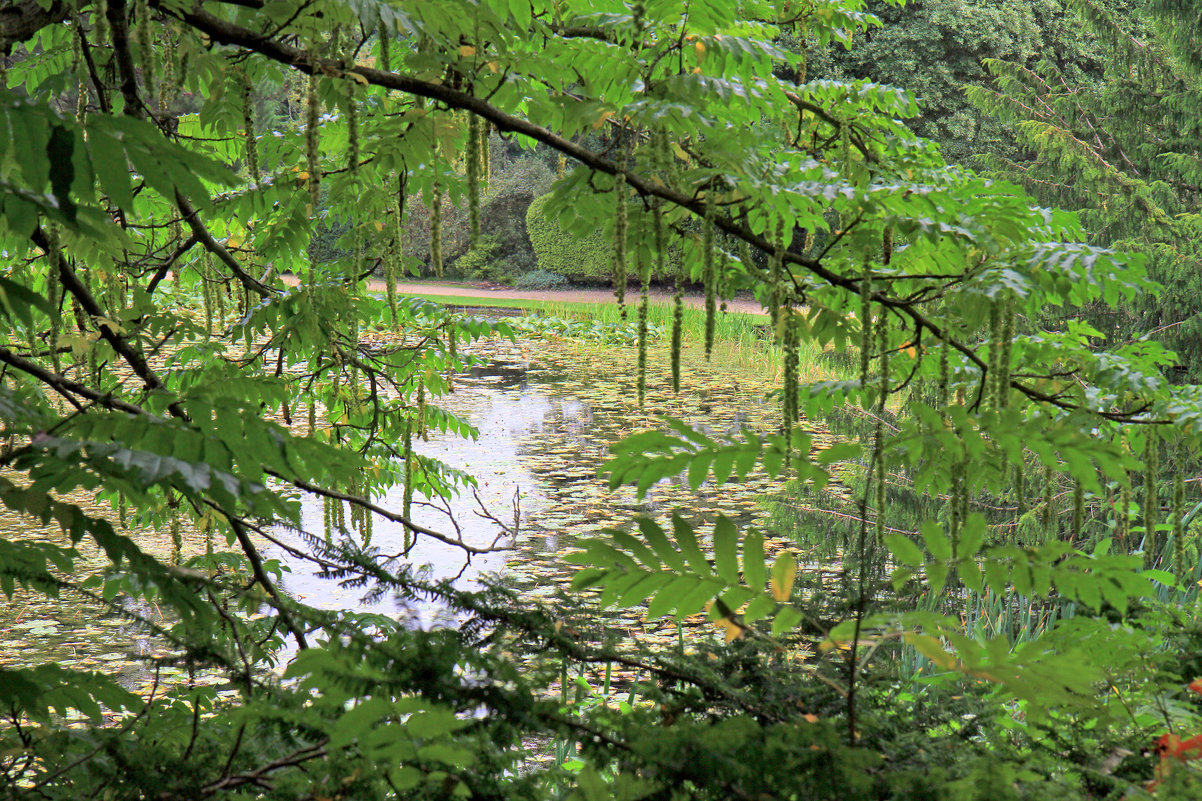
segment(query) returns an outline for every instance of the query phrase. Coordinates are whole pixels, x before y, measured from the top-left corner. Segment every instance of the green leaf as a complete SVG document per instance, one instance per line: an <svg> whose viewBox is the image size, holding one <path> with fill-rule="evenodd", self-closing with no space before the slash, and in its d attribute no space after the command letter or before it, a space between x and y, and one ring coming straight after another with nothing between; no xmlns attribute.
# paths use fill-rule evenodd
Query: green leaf
<svg viewBox="0 0 1202 801"><path fill-rule="evenodd" d="M772 636L779 637L796 627L803 619L803 615L791 606L785 606L778 612L773 621L771 629Z"/></svg>
<svg viewBox="0 0 1202 801"><path fill-rule="evenodd" d="M791 597L797 570L797 561L795 555L790 551L782 551L777 557L772 567L770 589L772 597L779 602L787 602Z"/></svg>
<svg viewBox="0 0 1202 801"><path fill-rule="evenodd" d="M983 515L978 512L973 512L968 515L961 529L960 537L955 549L956 560L965 560L976 556L985 540L986 528L986 523Z"/></svg>
<svg viewBox="0 0 1202 801"><path fill-rule="evenodd" d="M717 575L729 584L737 584L739 580L738 545L738 532L733 523L725 515L720 515L715 523L713 533L715 567Z"/></svg>
<svg viewBox="0 0 1202 801"><path fill-rule="evenodd" d="M932 557L938 560L949 560L953 558L952 545L941 525L934 521L926 521L922 526L922 536L925 544Z"/></svg>
<svg viewBox="0 0 1202 801"><path fill-rule="evenodd" d="M744 535L743 546L743 574L746 585L753 590L764 591L767 579L767 573L763 535L757 530L751 529Z"/></svg>
<svg viewBox="0 0 1202 801"><path fill-rule="evenodd" d="M704 577L709 577L713 575L712 571L704 553L700 548L693 527L674 510L672 518L674 536L690 569L697 574Z"/></svg>
<svg viewBox="0 0 1202 801"><path fill-rule="evenodd" d="M885 534L885 540L890 550L901 564L913 566L921 566L925 560L922 551L904 534Z"/></svg>
<svg viewBox="0 0 1202 801"><path fill-rule="evenodd" d="M670 568L677 571L684 571L685 563L677 549L670 544L661 527L649 518L641 517L637 519L637 523L644 537L656 555Z"/></svg>

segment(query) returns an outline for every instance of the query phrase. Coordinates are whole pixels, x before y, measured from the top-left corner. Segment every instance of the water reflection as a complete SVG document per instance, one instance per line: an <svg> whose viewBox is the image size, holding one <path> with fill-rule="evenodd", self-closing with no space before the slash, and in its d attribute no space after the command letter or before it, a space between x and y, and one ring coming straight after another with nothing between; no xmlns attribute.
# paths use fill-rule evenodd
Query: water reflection
<svg viewBox="0 0 1202 801"><path fill-rule="evenodd" d="M481 355L485 362L456 378L456 391L438 402L475 425L481 434L475 442L440 435L416 446L419 452L477 477L481 501L502 521L512 517L515 499L520 509L519 532L512 551L467 558L459 548L420 536L409 557L435 580L456 578L456 586L472 590L487 576L501 579L535 597L549 596L566 584L570 575L557 556L576 548L579 538L606 528L630 525L635 514L663 514L677 506L687 507L691 515L709 520L721 513L745 523L754 519L766 483L762 478L715 487L710 481L694 494L683 478L663 481L642 501L628 487L612 492L598 472L612 443L639 429L661 424L636 404L632 354L606 352L605 369L569 346L539 345L534 363L528 358L529 344L492 343ZM701 363L691 367L705 389L703 402L669 393L666 364L652 364L661 371L649 384L648 406L725 435L749 426L762 432L775 421L775 407L762 401L763 387L734 387ZM311 566L279 550L272 554L291 568L283 587L300 600L320 608L383 612L415 627L454 624L440 605L397 598L372 606L362 603L360 592L314 576ZM464 542L480 547L492 544L502 530L481 514L473 493L463 492L440 510L414 505L414 519L423 526L455 534L445 512L449 511ZM387 553L403 550L405 533L399 525L377 522L371 542ZM321 502L307 502L303 514L306 529L321 531ZM397 486L380 503L390 509L400 509L403 490Z"/></svg>
<svg viewBox="0 0 1202 801"><path fill-rule="evenodd" d="M738 383L697 357L686 359L684 368L690 393L674 396L669 390L666 354L652 352L646 410L637 407L634 349L583 350L569 343L491 342L480 353L485 362L455 379L456 391L439 403L474 424L481 433L476 441L437 435L417 445L420 452L476 476L481 500L499 519L510 519L515 498L520 512L515 550L466 558L461 549L421 536L409 556L413 564L425 565L434 580L458 576L457 585L470 590L488 576L499 577L533 598L552 596L566 584L569 574L559 557L577 547L579 540L604 528L628 526L637 513L664 515L674 507L685 507L692 518L710 520L719 512L742 522L755 521L767 482L762 478L716 486L710 480L694 493L682 479L666 480L640 501L629 487L611 493L598 471L612 443L636 431L662 425L657 414L667 414L724 434L746 427L763 432L775 425L776 404L762 400L773 378L766 375L760 384ZM103 670L125 677L131 690L150 678L146 666L134 655L154 653L164 645L121 619L74 599L58 602L25 593L0 612L6 647L0 653L0 666L54 660L65 666ZM454 626L458 621L441 605L390 597L373 606L363 603L361 590L315 576L313 566L273 546L265 554L289 568L282 585L295 598L318 608L384 613L413 626ZM477 546L491 545L500 530L496 523L478 515L476 498L466 491L441 510L414 504L414 517L419 524L454 535L445 512L454 516L464 541ZM377 519L371 542L390 554L404 549L403 528ZM142 546L165 561L171 550L167 531L135 533ZM324 528L321 502L306 502L302 509L303 528L316 534ZM57 530L24 531L24 522L10 521L19 536L42 536L61 543ZM380 501L387 509L402 509L399 487ZM300 536L281 531L279 536L303 548ZM622 625L637 626L637 612L631 611ZM104 560L97 555L89 560L98 568ZM186 534L194 548L202 540Z"/></svg>

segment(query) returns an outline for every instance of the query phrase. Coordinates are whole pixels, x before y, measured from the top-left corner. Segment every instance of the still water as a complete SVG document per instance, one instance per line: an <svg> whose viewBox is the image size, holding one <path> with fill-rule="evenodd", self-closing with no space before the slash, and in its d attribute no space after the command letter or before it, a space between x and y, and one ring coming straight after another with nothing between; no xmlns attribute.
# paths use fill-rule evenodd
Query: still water
<svg viewBox="0 0 1202 801"><path fill-rule="evenodd" d="M480 432L475 440L435 435L415 446L420 452L476 476L479 500L467 491L447 502L442 510L414 503L415 522L454 536L479 547L492 545L504 531L481 508L513 526L516 509L517 536L500 538L510 549L465 559L463 550L420 536L409 555L434 580L455 578L457 586L469 590L486 578L503 580L531 599L549 598L565 588L571 573L558 557L575 548L580 538L605 528L629 526L639 513L665 519L674 507L686 508L693 521L704 523L723 513L741 523L755 523L768 482L763 476L715 487L709 482L694 493L682 479L663 481L641 500L627 487L611 492L598 472L614 442L634 432L664 425L659 415L670 415L719 433L733 433L744 427L763 433L776 426L776 404L764 399L775 378L752 369L722 370L710 366L700 355L685 355L685 394L670 393L666 355L652 351L646 409L636 406L635 349L603 348L565 342L492 341L476 345L481 364L455 379L455 392L435 402L473 424ZM163 644L122 619L104 614L80 598L55 602L22 593L0 611L0 666L55 661L64 666L100 670L119 676L134 690L149 680L143 657L164 652ZM315 576L311 565L267 544L264 552L287 567L282 587L301 602L320 608L370 611L391 615L411 626L455 625L445 609L436 604L389 598L368 608L360 590ZM375 521L372 543L388 553L403 550L404 533L399 525ZM136 532L142 546L164 560L171 546L165 532ZM320 534L324 515L320 501L303 506L303 528ZM56 531L28 530L18 521L6 521L9 535L62 539ZM647 623L630 611L624 624L653 633L667 624ZM385 508L401 511L401 491L399 487L378 502ZM770 538L769 552L787 544ZM279 537L300 539L281 530Z"/></svg>
<svg viewBox="0 0 1202 801"><path fill-rule="evenodd" d="M455 379L455 392L436 402L478 428L477 440L431 435L429 442L414 445L419 452L477 477L479 499L464 491L442 510L414 505L415 523L461 538L472 546L509 545L511 550L466 558L461 549L421 536L409 555L434 580L456 578L456 586L471 590L483 579L502 580L531 597L549 597L564 587L571 575L558 557L575 548L579 539L604 528L629 526L638 514L666 517L675 506L688 507L691 518L707 521L722 513L741 522L753 522L768 483L761 477L717 487L707 484L694 494L682 480L662 482L640 501L629 487L612 492L599 472L613 442L635 431L661 426L660 413L682 418L716 433L733 433L746 426L763 433L775 424L776 406L764 400L768 382L747 384L718 373L699 358L685 360L690 392L673 398L668 387L668 365L653 357L646 409L637 407L633 353L569 343L491 342L478 349L481 364ZM397 598L369 607L361 602L362 590L345 588L315 575L310 565L277 547L267 552L290 569L283 586L292 596L317 607L384 612L417 627L452 623L441 606ZM376 521L371 542L386 552L400 552L406 539L401 525ZM322 531L323 512L320 501L304 504L303 524L309 532ZM482 512L482 508L512 528L516 511L518 536L512 538ZM385 508L400 509L402 492L399 486L380 502Z"/></svg>

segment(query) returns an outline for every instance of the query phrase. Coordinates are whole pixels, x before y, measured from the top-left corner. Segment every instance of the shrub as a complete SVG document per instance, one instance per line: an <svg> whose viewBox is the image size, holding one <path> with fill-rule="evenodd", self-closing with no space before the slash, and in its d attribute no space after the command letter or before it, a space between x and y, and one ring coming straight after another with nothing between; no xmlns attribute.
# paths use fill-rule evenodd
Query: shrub
<svg viewBox="0 0 1202 801"><path fill-rule="evenodd" d="M491 236L482 236L478 244L470 248L454 262L452 270L463 278L505 282L512 276L507 264L497 258L496 252L498 248L496 238Z"/></svg>
<svg viewBox="0 0 1202 801"><path fill-rule="evenodd" d="M583 237L575 236L564 231L547 206L550 195L543 195L532 202L526 214L527 233L537 259L539 270L555 273L575 280L602 281L608 279L612 273L611 258L612 245L600 230Z"/></svg>
<svg viewBox="0 0 1202 801"><path fill-rule="evenodd" d="M514 288L528 290L550 290L566 288L570 283L565 276L544 270L539 269L520 275L514 283Z"/></svg>
<svg viewBox="0 0 1202 801"><path fill-rule="evenodd" d="M550 170L537 158L526 152L516 150L495 135L490 141L491 177L481 199L481 219L482 233L492 246L488 265L481 265L471 253L466 195L449 185L443 195L442 224L444 262L452 272L467 276L483 268L484 272L476 276L495 280L536 269L536 260L526 233L526 212L532 201L550 188L554 178ZM405 254L422 264L422 272L428 273L430 224L426 197L418 192L407 199Z"/></svg>

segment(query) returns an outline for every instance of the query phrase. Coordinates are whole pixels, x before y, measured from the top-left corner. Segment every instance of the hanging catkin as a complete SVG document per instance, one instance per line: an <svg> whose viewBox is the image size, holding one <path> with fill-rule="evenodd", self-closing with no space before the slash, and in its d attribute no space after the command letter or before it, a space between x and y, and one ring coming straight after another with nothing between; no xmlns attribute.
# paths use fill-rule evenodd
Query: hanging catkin
<svg viewBox="0 0 1202 801"><path fill-rule="evenodd" d="M74 29L72 57L72 73L76 76L77 86L76 121L82 125L85 119L89 95L87 67L83 56L84 36L81 26L81 19L76 17ZM0 69L5 60L0 56ZM0 82L0 88L4 84Z"/></svg>
<svg viewBox="0 0 1202 801"><path fill-rule="evenodd" d="M1073 497L1072 530L1071 536L1073 541L1079 541L1083 534L1085 504L1084 503L1084 485L1080 479L1074 480Z"/></svg>
<svg viewBox="0 0 1202 801"><path fill-rule="evenodd" d="M179 72L176 66L176 44L173 30L165 26L162 30L162 38L163 56L162 61L163 75L159 85L158 107L160 115L166 118L170 116L172 102L178 95Z"/></svg>
<svg viewBox="0 0 1202 801"><path fill-rule="evenodd" d="M873 327L871 294L872 296L872 275L865 264L866 271L860 282L860 314L861 330L860 353L860 383L863 400L861 405L866 408L868 401L866 400L870 377L869 372L871 356L875 337Z"/></svg>
<svg viewBox="0 0 1202 801"><path fill-rule="evenodd" d="M684 308L684 280L683 275L684 267L682 262L677 271L675 289L673 300L673 316L671 334L671 368L672 388L673 394L678 394L680 390Z"/></svg>
<svg viewBox="0 0 1202 801"><path fill-rule="evenodd" d="M347 168L352 176L357 176L360 159L359 124L356 88L357 84L353 81L346 81L346 111L348 140L347 159Z"/></svg>
<svg viewBox="0 0 1202 801"><path fill-rule="evenodd" d="M637 265L640 279L640 298L638 310L638 351L637 374L637 396L639 408L644 408L646 389L647 357L649 317L649 300L650 268L649 262L642 247L637 247L636 252ZM639 227L636 232L636 242L642 243L642 222L644 218L639 216Z"/></svg>
<svg viewBox="0 0 1202 801"><path fill-rule="evenodd" d="M1044 471L1043 516L1042 523L1046 540L1055 540L1058 532L1053 529L1055 519L1054 512L1054 473L1052 465L1046 465Z"/></svg>
<svg viewBox="0 0 1202 801"><path fill-rule="evenodd" d="M307 174L307 184L309 192L309 216L315 219L319 209L321 176L319 157L319 128L320 106L318 94L318 74L314 72L309 75L306 102L306 121L305 134ZM308 251L308 270L307 283L310 287L315 283L317 270L317 256L311 242Z"/></svg>
<svg viewBox="0 0 1202 801"><path fill-rule="evenodd" d="M1000 372L1001 338L1002 325L1001 318L1001 303L997 298L990 304L989 321L989 349L984 386L985 397L982 401L986 407L997 408L996 390L998 373Z"/></svg>
<svg viewBox="0 0 1202 801"><path fill-rule="evenodd" d="M216 311L218 324L224 326L227 315L227 305L229 285L227 279L219 274L217 276L217 283L214 289L217 306Z"/></svg>
<svg viewBox="0 0 1202 801"><path fill-rule="evenodd" d="M658 199L654 207L653 231L656 260L656 274L662 279L667 278L667 239L665 213L666 200ZM653 152L656 166L660 172L666 185L672 186L672 158L669 141L666 132L659 132L656 137L658 145Z"/></svg>
<svg viewBox="0 0 1202 801"><path fill-rule="evenodd" d="M155 97L154 79L154 50L152 46L152 34L150 13L147 0L135 0L136 43L138 47L142 70L142 76L146 97Z"/></svg>
<svg viewBox="0 0 1202 801"><path fill-rule="evenodd" d="M214 313L213 302L213 290L211 284L212 267L210 262L211 254L206 249L198 262L200 282L202 288L205 322L206 339L212 334Z"/></svg>
<svg viewBox="0 0 1202 801"><path fill-rule="evenodd" d="M305 135L307 166L307 177L310 200L310 214L316 214L320 199L319 127L320 107L318 92L318 75L314 73L309 76L306 103L306 126Z"/></svg>
<svg viewBox="0 0 1202 801"><path fill-rule="evenodd" d="M241 73L241 94L244 128L245 155L250 183L257 185L260 177L254 116L254 103L251 80L245 73Z"/></svg>
<svg viewBox="0 0 1202 801"><path fill-rule="evenodd" d="M403 168L398 175L395 214L393 215L394 225L392 252L389 257L384 260L386 276L386 293L392 328L396 331L399 327L399 312L397 304L397 280L403 264L403 224L407 185L407 173Z"/></svg>
<svg viewBox="0 0 1202 801"><path fill-rule="evenodd" d="M1172 517L1172 532L1174 540L1174 564L1179 575L1184 577L1187 571L1184 523L1185 511L1185 478L1184 474L1187 455L1183 437L1177 441L1173 488Z"/></svg>
<svg viewBox="0 0 1202 801"><path fill-rule="evenodd" d="M476 248L479 244L481 223L480 218L480 118L469 112L468 117L468 141L465 155L469 210L470 246Z"/></svg>
<svg viewBox="0 0 1202 801"><path fill-rule="evenodd" d="M405 424L403 437L403 449L402 453L404 468L403 515L410 519L413 494L413 482L414 478L413 461L413 435L414 421L410 420Z"/></svg>
<svg viewBox="0 0 1202 801"><path fill-rule="evenodd" d="M61 280L62 256L58 232L54 225L48 223L44 228L48 246L47 253L48 264L47 277L47 292L50 309L50 326L48 342L53 369L57 374L62 370L58 343L62 327L61 311L63 300L63 289Z"/></svg>
<svg viewBox="0 0 1202 801"><path fill-rule="evenodd" d="M1158 550L1159 546L1156 529L1159 509L1158 487L1159 459L1159 441L1155 433L1149 432L1145 450L1144 524L1145 532L1145 561L1148 566L1154 566L1159 556Z"/></svg>
<svg viewBox="0 0 1202 801"><path fill-rule="evenodd" d="M1124 543L1130 533L1130 518L1131 496L1130 477L1128 473L1120 486L1117 504L1116 536L1120 543Z"/></svg>
<svg viewBox="0 0 1202 801"><path fill-rule="evenodd" d="M1013 297L1008 295L1003 301L1001 313L1002 317L1001 338L996 377L995 394L997 409L1006 409L1009 403L1010 381L1010 365L1012 357L1012 341L1014 334L1014 327L1015 305Z"/></svg>
<svg viewBox="0 0 1202 801"><path fill-rule="evenodd" d="M774 248L770 264L769 285L770 292L769 299L770 324L775 338L779 341L780 333L779 327L780 317L780 309L784 287L784 269L783 265L784 251L784 219L778 217L775 222L774 233Z"/></svg>
<svg viewBox="0 0 1202 801"><path fill-rule="evenodd" d="M346 81L346 112L348 137L347 168L352 180L355 193L362 191L359 181L360 155L360 139L356 81ZM364 232L358 221L351 220L352 257L351 278L356 281L365 273ZM349 59L346 65L347 69L354 65ZM357 345L358 340L356 331L354 341ZM352 368L352 373L356 375L356 368ZM352 318L357 323L358 317ZM353 386L358 387L357 380Z"/></svg>
<svg viewBox="0 0 1202 801"><path fill-rule="evenodd" d="M97 47L105 47L111 42L111 31L107 17L108 5L108 0L101 0L93 4L93 22L94 40ZM0 65L3 65L4 60L0 58Z"/></svg>
<svg viewBox="0 0 1202 801"><path fill-rule="evenodd" d="M727 312L727 303L725 299L728 295L728 283L730 276L730 257L726 250L722 249L718 249L717 254L717 259L715 283L715 291L719 299L718 311L724 314Z"/></svg>
<svg viewBox="0 0 1202 801"><path fill-rule="evenodd" d="M751 275L754 262L750 246L747 241L740 238L738 242L739 254L739 260L743 268L744 274Z"/></svg>
<svg viewBox="0 0 1202 801"><path fill-rule="evenodd" d="M945 340L940 344L940 355L936 393L936 409L943 409L948 405L949 399L950 366L949 361L951 345Z"/></svg>
<svg viewBox="0 0 1202 801"><path fill-rule="evenodd" d="M1025 464L1021 453L1020 452L1019 460L1014 466L1014 473L1013 484L1018 516L1022 516L1025 512Z"/></svg>
<svg viewBox="0 0 1202 801"><path fill-rule="evenodd" d="M430 221L430 253L431 265L436 275L441 278L443 274L442 245L442 188L439 182L435 180L431 192Z"/></svg>
<svg viewBox="0 0 1202 801"><path fill-rule="evenodd" d="M627 247L628 221L626 171L628 160L624 150L619 169L615 177L614 194L615 213L614 220L614 235L612 269L613 289L619 308L621 320L626 321L627 313L625 299L627 284Z"/></svg>
<svg viewBox="0 0 1202 801"><path fill-rule="evenodd" d="M481 127L479 147L480 170L481 176L481 193L487 193L491 179L490 140L491 123L484 121L480 122Z"/></svg>
<svg viewBox="0 0 1202 801"><path fill-rule="evenodd" d="M793 309L791 296L781 310L784 315L783 352L783 372L782 405L783 429L785 437L785 462L788 467L792 456L792 433L799 416L799 406L798 347L800 332L799 319Z"/></svg>
<svg viewBox="0 0 1202 801"><path fill-rule="evenodd" d="M213 565L214 547L214 539L213 530L215 525L212 520L207 520L204 525L205 547L205 551L206 561L209 566L209 574L211 578L215 572Z"/></svg>
<svg viewBox="0 0 1202 801"><path fill-rule="evenodd" d="M417 425L416 432L424 441L428 441L428 429L426 421L426 413L427 407L424 386L424 378L419 380L417 391Z"/></svg>
<svg viewBox="0 0 1202 801"><path fill-rule="evenodd" d="M884 519L886 503L886 478L885 453L883 445L884 433L884 418L890 385L889 342L887 318L882 307L881 319L876 324L879 370L879 390L876 426L874 436L876 474L876 506L877 510L876 527L877 543L883 543L884 531Z"/></svg>
<svg viewBox="0 0 1202 801"><path fill-rule="evenodd" d="M390 37L389 37L383 20L379 20L377 27L377 34L379 41L379 49L380 55L379 59L380 69L385 72L390 72L391 68Z"/></svg>
<svg viewBox="0 0 1202 801"><path fill-rule="evenodd" d="M961 463L957 462L952 469L952 482L948 504L948 534L954 552L958 544L962 525L962 498L965 493L964 482L964 472L959 469Z"/></svg>
<svg viewBox="0 0 1202 801"><path fill-rule="evenodd" d="M181 564L182 558L182 545L183 545L181 528L180 515L178 508L172 510L169 503L169 509L172 515L170 527L170 533L172 542L171 559L171 564L177 566ZM178 501L174 504L178 507Z"/></svg>
<svg viewBox="0 0 1202 801"><path fill-rule="evenodd" d="M841 121L839 126L840 148L840 173L843 178L850 178L851 174L850 143L850 125L845 121Z"/></svg>
<svg viewBox="0 0 1202 801"><path fill-rule="evenodd" d="M703 279L705 294L705 322L704 343L706 359L710 359L713 349L716 327L718 283L717 266L715 250L715 233L714 226L715 200L707 198L703 220Z"/></svg>

